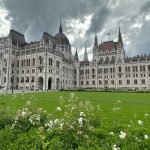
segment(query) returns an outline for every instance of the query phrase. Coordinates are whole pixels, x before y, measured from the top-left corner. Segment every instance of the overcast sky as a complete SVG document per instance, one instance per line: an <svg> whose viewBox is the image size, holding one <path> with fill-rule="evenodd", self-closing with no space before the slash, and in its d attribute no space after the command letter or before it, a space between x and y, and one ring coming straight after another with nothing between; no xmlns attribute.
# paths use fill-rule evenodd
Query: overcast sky
<svg viewBox="0 0 150 150"><path fill-rule="evenodd" d="M120 23L124 43L127 56L133 56L139 54L146 54L150 53L150 0L0 0L0 35L3 36L7 35L12 27L16 30L26 35L26 41L33 41L41 39L42 34L45 30L52 35L55 35L58 31L60 20L62 20L63 31L69 39L72 46L72 51L74 55L76 44L78 47L78 52L81 60L83 58L84 48L85 42L86 42L88 49L90 60L92 57L92 51L94 40L94 35L96 30L100 44L102 39L102 41L107 41L109 38L106 33L110 33L110 39L116 41L118 36L118 28Z"/></svg>

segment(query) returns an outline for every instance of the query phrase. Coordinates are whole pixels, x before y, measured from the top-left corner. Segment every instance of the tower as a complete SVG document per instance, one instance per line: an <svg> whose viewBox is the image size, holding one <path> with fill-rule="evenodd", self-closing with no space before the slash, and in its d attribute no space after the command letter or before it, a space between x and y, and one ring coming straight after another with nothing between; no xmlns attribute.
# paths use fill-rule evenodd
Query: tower
<svg viewBox="0 0 150 150"><path fill-rule="evenodd" d="M76 51L74 57L74 61L79 62L78 54L77 50L77 46L76 48Z"/></svg>
<svg viewBox="0 0 150 150"><path fill-rule="evenodd" d="M124 63L125 55L124 44L123 43L122 36L120 28L120 25L119 27L119 32L118 36L117 49L117 63Z"/></svg>
<svg viewBox="0 0 150 150"><path fill-rule="evenodd" d="M85 49L84 56L84 60L82 61L89 61L88 58L88 56L86 44L85 42Z"/></svg>
<svg viewBox="0 0 150 150"><path fill-rule="evenodd" d="M99 50L98 44L97 35L95 31L95 38L93 50L93 60L98 60L98 48Z"/></svg>

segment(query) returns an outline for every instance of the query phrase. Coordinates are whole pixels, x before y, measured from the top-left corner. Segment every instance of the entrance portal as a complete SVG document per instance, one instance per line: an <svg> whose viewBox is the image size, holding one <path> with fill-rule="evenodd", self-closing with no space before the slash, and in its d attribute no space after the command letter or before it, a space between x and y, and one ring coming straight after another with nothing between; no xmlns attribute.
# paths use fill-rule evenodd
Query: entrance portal
<svg viewBox="0 0 150 150"><path fill-rule="evenodd" d="M48 80L48 90L51 90L52 88L52 80L51 76Z"/></svg>
<svg viewBox="0 0 150 150"><path fill-rule="evenodd" d="M59 90L59 87L60 81L58 77L56 80L56 89Z"/></svg>
<svg viewBox="0 0 150 150"><path fill-rule="evenodd" d="M39 90L43 90L43 79L44 78L40 77L38 79L38 88Z"/></svg>

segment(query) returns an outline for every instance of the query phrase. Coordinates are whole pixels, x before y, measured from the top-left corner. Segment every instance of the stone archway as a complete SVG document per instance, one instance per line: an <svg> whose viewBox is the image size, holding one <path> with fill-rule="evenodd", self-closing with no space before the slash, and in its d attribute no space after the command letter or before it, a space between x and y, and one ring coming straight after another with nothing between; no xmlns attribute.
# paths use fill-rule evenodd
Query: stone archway
<svg viewBox="0 0 150 150"><path fill-rule="evenodd" d="M60 81L58 77L56 80L56 89L59 90L60 86L59 87Z"/></svg>
<svg viewBox="0 0 150 150"><path fill-rule="evenodd" d="M48 80L48 90L51 90L52 88L52 80L51 76Z"/></svg>
<svg viewBox="0 0 150 150"><path fill-rule="evenodd" d="M43 79L44 78L40 77L38 79L38 88L39 90L43 90L43 85L44 81L43 83Z"/></svg>

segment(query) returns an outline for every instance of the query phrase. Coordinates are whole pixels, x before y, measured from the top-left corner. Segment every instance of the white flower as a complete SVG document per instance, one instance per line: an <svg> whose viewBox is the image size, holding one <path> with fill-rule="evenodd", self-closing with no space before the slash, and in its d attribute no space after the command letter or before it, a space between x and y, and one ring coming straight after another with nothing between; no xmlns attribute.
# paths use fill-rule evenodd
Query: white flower
<svg viewBox="0 0 150 150"><path fill-rule="evenodd" d="M115 145L114 144L112 150L120 150L120 148Z"/></svg>
<svg viewBox="0 0 150 150"><path fill-rule="evenodd" d="M60 126L61 130L63 128L64 124L65 123L61 123Z"/></svg>
<svg viewBox="0 0 150 150"><path fill-rule="evenodd" d="M84 112L80 112L80 117L83 117L81 116L85 117L85 116Z"/></svg>
<svg viewBox="0 0 150 150"><path fill-rule="evenodd" d="M31 101L27 101L26 105L31 105Z"/></svg>
<svg viewBox="0 0 150 150"><path fill-rule="evenodd" d="M45 125L45 127L48 127L48 131L50 131L53 127L54 124L52 120L50 120L48 124L47 122Z"/></svg>
<svg viewBox="0 0 150 150"><path fill-rule="evenodd" d="M30 117L29 120L29 122L33 123L33 121Z"/></svg>
<svg viewBox="0 0 150 150"><path fill-rule="evenodd" d="M83 133L83 131L78 131L77 133L78 135L82 135Z"/></svg>
<svg viewBox="0 0 150 150"><path fill-rule="evenodd" d="M81 116L78 120L80 125L83 125L83 118Z"/></svg>
<svg viewBox="0 0 150 150"><path fill-rule="evenodd" d="M140 120L138 120L138 124L142 126L143 124L144 123Z"/></svg>
<svg viewBox="0 0 150 150"><path fill-rule="evenodd" d="M117 108L115 107L114 106L113 111L117 112L116 111L120 110L120 108L118 106Z"/></svg>
<svg viewBox="0 0 150 150"><path fill-rule="evenodd" d="M117 99L117 103L122 103L122 101L118 100Z"/></svg>
<svg viewBox="0 0 150 150"><path fill-rule="evenodd" d="M114 135L114 133L112 132L110 132L109 135Z"/></svg>
<svg viewBox="0 0 150 150"><path fill-rule="evenodd" d="M58 107L57 106L56 111L61 111L61 109L62 108Z"/></svg>
<svg viewBox="0 0 150 150"><path fill-rule="evenodd" d="M60 96L59 99L62 100L63 100L63 96Z"/></svg>
<svg viewBox="0 0 150 150"><path fill-rule="evenodd" d="M39 110L41 113L42 109L43 108L38 108L38 112Z"/></svg>
<svg viewBox="0 0 150 150"><path fill-rule="evenodd" d="M28 112L22 111L21 115L24 117L28 114L26 113Z"/></svg>
<svg viewBox="0 0 150 150"><path fill-rule="evenodd" d="M144 116L147 117L150 115L147 113L145 113Z"/></svg>
<svg viewBox="0 0 150 150"><path fill-rule="evenodd" d="M14 125L13 123L11 128L13 129L15 127L15 123Z"/></svg>
<svg viewBox="0 0 150 150"><path fill-rule="evenodd" d="M148 135L144 135L145 140L146 139L149 139Z"/></svg>
<svg viewBox="0 0 150 150"><path fill-rule="evenodd" d="M126 137L126 133L125 133L122 131L120 131L120 136L119 134L120 139L124 139Z"/></svg>
<svg viewBox="0 0 150 150"><path fill-rule="evenodd" d="M75 93L71 92L73 93L70 93L70 98L74 98L75 97Z"/></svg>
<svg viewBox="0 0 150 150"><path fill-rule="evenodd" d="M54 122L54 124L58 124L59 123L59 119L55 119Z"/></svg>

